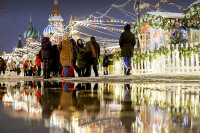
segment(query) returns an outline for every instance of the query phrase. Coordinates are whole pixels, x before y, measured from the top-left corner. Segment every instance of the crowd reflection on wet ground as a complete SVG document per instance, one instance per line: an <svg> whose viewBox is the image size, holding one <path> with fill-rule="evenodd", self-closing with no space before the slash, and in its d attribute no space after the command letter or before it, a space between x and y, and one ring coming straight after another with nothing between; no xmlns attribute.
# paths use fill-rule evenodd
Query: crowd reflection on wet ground
<svg viewBox="0 0 200 133"><path fill-rule="evenodd" d="M0 115L4 115L4 117L0 117L0 125L7 117L22 123L20 128L22 129L28 126L31 133L35 126L40 131L54 133L60 132L81 133L92 133L90 132L99 133L144 133L179 132L188 133L199 132L200 128L200 85L196 84L137 84L95 83L74 83L42 82L21 82L23 81L15 83L0 83L0 99L1 103L0 110ZM15 125L14 121L10 123L4 123L5 127L10 124ZM11 131L8 129L2 129L5 133ZM21 121L19 120L25 120L26 124Z"/></svg>

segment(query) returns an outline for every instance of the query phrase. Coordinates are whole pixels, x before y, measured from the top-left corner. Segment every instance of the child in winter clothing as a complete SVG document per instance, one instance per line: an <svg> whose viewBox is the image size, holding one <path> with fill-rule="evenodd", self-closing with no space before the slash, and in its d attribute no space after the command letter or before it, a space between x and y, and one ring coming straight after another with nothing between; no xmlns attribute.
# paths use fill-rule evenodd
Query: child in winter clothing
<svg viewBox="0 0 200 133"><path fill-rule="evenodd" d="M104 74L104 75L108 75L108 70L109 60L108 55L106 50L105 52L104 59L103 60Z"/></svg>
<svg viewBox="0 0 200 133"><path fill-rule="evenodd" d="M33 70L33 76L36 76L37 74L37 65L34 65Z"/></svg>
<svg viewBox="0 0 200 133"><path fill-rule="evenodd" d="M37 72L37 76L40 76L41 74L41 61L39 57L39 55L36 56L36 60Z"/></svg>
<svg viewBox="0 0 200 133"><path fill-rule="evenodd" d="M17 67L17 75L20 75L21 71L20 64L18 64Z"/></svg>
<svg viewBox="0 0 200 133"><path fill-rule="evenodd" d="M29 76L33 76L33 66L34 66L31 60L28 65L28 68Z"/></svg>
<svg viewBox="0 0 200 133"><path fill-rule="evenodd" d="M26 59L25 62L23 65L24 72L24 76L28 76L28 61Z"/></svg>

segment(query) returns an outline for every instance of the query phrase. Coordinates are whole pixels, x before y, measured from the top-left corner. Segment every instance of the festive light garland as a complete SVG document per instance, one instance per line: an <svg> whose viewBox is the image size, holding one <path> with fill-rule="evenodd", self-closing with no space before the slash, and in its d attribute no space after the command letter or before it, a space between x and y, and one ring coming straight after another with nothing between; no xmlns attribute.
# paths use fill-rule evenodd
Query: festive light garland
<svg viewBox="0 0 200 133"><path fill-rule="evenodd" d="M161 0L160 2L164 3L168 3L170 5L178 7L180 9L184 8L180 6L167 0Z"/></svg>
<svg viewBox="0 0 200 133"><path fill-rule="evenodd" d="M118 42L119 40L112 39L108 38L106 38L95 36L95 38L102 39L102 40L106 40L107 42L107 40L115 42ZM90 37L93 36L93 35L85 33L84 33L80 31L81 34L85 35Z"/></svg>
<svg viewBox="0 0 200 133"><path fill-rule="evenodd" d="M151 3L147 3L151 6L150 7L156 8L154 9L148 8L152 11L156 11L154 10L158 8L159 7L149 4ZM161 9L160 10L164 12L168 12L168 11ZM147 2L141 1L142 4L145 4Z"/></svg>
<svg viewBox="0 0 200 133"><path fill-rule="evenodd" d="M184 16L185 25L183 25L187 28L200 29L200 3L196 4L191 6L191 7L184 10L185 18Z"/></svg>
<svg viewBox="0 0 200 133"><path fill-rule="evenodd" d="M154 28L170 29L176 28L180 29L178 28L184 28L184 24L182 19L174 18L167 18L160 16L153 15L149 13L144 14L141 18L140 25L136 24L133 28L134 29L133 32L137 35L144 25L145 26L147 24L153 27Z"/></svg>
<svg viewBox="0 0 200 133"><path fill-rule="evenodd" d="M131 18L136 21L137 21L137 19L132 17L132 16L127 13L126 12L126 11L120 8L116 8L127 16Z"/></svg>
<svg viewBox="0 0 200 133"><path fill-rule="evenodd" d="M91 14L90 13L89 18L91 18L92 17L97 19L102 18L108 14L112 9L114 7L124 7L130 2L132 1L130 0L129 0L123 4L119 5L112 4L107 11L100 16L97 17ZM95 13L97 13L96 11Z"/></svg>
<svg viewBox="0 0 200 133"><path fill-rule="evenodd" d="M124 7L132 1L133 0L128 0L128 1L121 5L116 5L114 4L111 6L116 7L120 7L120 8Z"/></svg>
<svg viewBox="0 0 200 133"><path fill-rule="evenodd" d="M154 28L171 29L177 28L178 29L183 28L181 29L189 28L196 29L200 29L200 3L197 4L193 5L189 8L188 9L184 9L184 19L172 18L167 18L160 16L156 16L148 13L143 15L141 18L141 25L139 26L138 24L134 26L134 30L135 34L139 34L138 33L146 23Z"/></svg>
<svg viewBox="0 0 200 133"><path fill-rule="evenodd" d="M115 34L115 35L112 34L106 33L91 28L97 28L93 25L94 27L87 27L87 26L84 26L84 27L94 30L95 31L100 33L105 34L110 36L115 36L118 37L119 35L117 35ZM107 31L111 31L112 29ZM107 30L107 29L106 30Z"/></svg>
<svg viewBox="0 0 200 133"><path fill-rule="evenodd" d="M154 51L147 53L148 52L144 53L140 53L134 52L133 55L132 61L138 63L142 61L144 61L148 59L150 62L157 58L158 57L162 55L166 56L167 55L175 51L175 49L171 44L170 48L164 47L166 46L162 46L158 49L155 49ZM199 53L200 45L199 43L199 45L192 47L185 48L187 47L183 46L185 47L179 47L178 50L179 54L179 58L182 58L182 55L185 59L185 57L189 57L193 54L191 53L197 54ZM122 52L118 51L112 54L114 54L114 61L119 61L121 58L121 53Z"/></svg>
<svg viewBox="0 0 200 133"><path fill-rule="evenodd" d="M109 20L117 20L113 22L117 22L116 21L120 23L120 22L124 24L125 22L130 23L134 23L136 22L131 22L124 20L113 17L106 15L105 16L105 17L111 19ZM97 13L100 14L101 16L101 13ZM107 22L107 21L106 20L106 22ZM113 21L111 21L111 22L112 22Z"/></svg>
<svg viewBox="0 0 200 133"><path fill-rule="evenodd" d="M118 38L120 34L116 34L119 33L121 33L125 31L122 29L116 28L105 26L103 25L106 23L114 23L131 24L135 24L135 22L131 22L125 21L121 19L117 19L113 17L107 16L107 15L113 7L120 9L118 10L120 11L133 19L137 20L131 16L130 15L130 14L133 15L132 13L128 12L123 9L122 8L126 6L132 0L126 0L128 1L121 5L118 5L112 4L108 10L103 14L98 11L96 12L94 12L100 15L101 16L97 16L99 17L93 15L94 13L93 13L89 15L89 18L88 18L83 21L79 21L79 23L77 24L73 24L74 22L76 23L76 21L71 21L71 25L70 23L68 27L72 27L80 25L85 27L88 28L89 28L98 32L112 36L117 36ZM97 30L106 30L110 32L115 32L116 35L105 33ZM88 36L89 35L82 32L78 31L74 31L77 32ZM105 17L111 19L109 20L104 21L103 18ZM115 44L109 44L110 47L117 45ZM112 25L115 26L119 26L117 25ZM117 42L119 41L115 41L113 42ZM96 24L91 24L94 23ZM122 26L121 24L120 26Z"/></svg>
<svg viewBox="0 0 200 133"><path fill-rule="evenodd" d="M123 29L119 29L110 27L99 26L97 25L93 25L85 23L80 23L77 25L83 26L89 28L91 28L99 30L105 30L110 31L119 32L120 33L124 31Z"/></svg>
<svg viewBox="0 0 200 133"><path fill-rule="evenodd" d="M130 25L130 23L135 24L135 22L130 22L122 20L117 19L119 20L115 19L107 20L105 21L101 19L99 20L94 18L93 20L90 18L87 19L83 21L89 22L98 23L120 23L125 24L129 23ZM130 18L130 15L129 16ZM134 18L133 17L133 19L134 19Z"/></svg>

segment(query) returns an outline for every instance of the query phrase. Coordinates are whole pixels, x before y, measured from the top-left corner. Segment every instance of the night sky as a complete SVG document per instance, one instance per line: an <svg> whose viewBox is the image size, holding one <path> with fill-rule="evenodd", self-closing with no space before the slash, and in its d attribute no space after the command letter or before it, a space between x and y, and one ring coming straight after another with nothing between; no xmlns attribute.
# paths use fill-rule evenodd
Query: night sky
<svg viewBox="0 0 200 133"><path fill-rule="evenodd" d="M0 0L0 7L6 4L6 9L0 11L0 53L4 51L8 52L12 52L12 49L17 46L18 42L18 37L20 33L22 35L22 39L23 47L25 44L25 40L23 36L24 31L28 28L30 20L30 13L32 17L32 23L35 29L40 32L40 36L42 36L42 32L44 28L48 25L48 16L50 15L53 8L54 0ZM71 15L78 17L82 17L105 7L117 1L118 0L59 0L59 7L65 24L67 25L69 21ZM168 0L184 8L186 8L192 3L197 0ZM181 12L184 10L180 10L176 7L171 6L166 3L164 4L160 3L161 8L170 12ZM133 21L132 19L121 14L115 9L108 13L109 16L117 16L118 18L122 18L126 20ZM133 6L134 0L130 4L123 8L128 11L134 13ZM155 6L160 0L142 0ZM115 5L122 4L128 0L119 0ZM105 13L108 8L107 8L99 12ZM150 9L156 10L154 7ZM151 10L146 10L149 11Z"/></svg>

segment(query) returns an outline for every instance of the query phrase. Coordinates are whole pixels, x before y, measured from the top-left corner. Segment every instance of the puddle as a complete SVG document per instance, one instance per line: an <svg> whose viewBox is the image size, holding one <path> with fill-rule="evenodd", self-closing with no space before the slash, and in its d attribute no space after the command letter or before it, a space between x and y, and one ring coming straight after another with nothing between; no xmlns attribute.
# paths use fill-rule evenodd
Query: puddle
<svg viewBox="0 0 200 133"><path fill-rule="evenodd" d="M103 83L80 83L36 82L30 82L19 81L21 82L1 83L0 86L0 119L1 129L4 133L17 132L22 132L65 133L88 133L92 132L97 133L159 133L164 132L168 133L175 132L188 133L199 132L200 128L200 84L149 84L133 84Z"/></svg>

